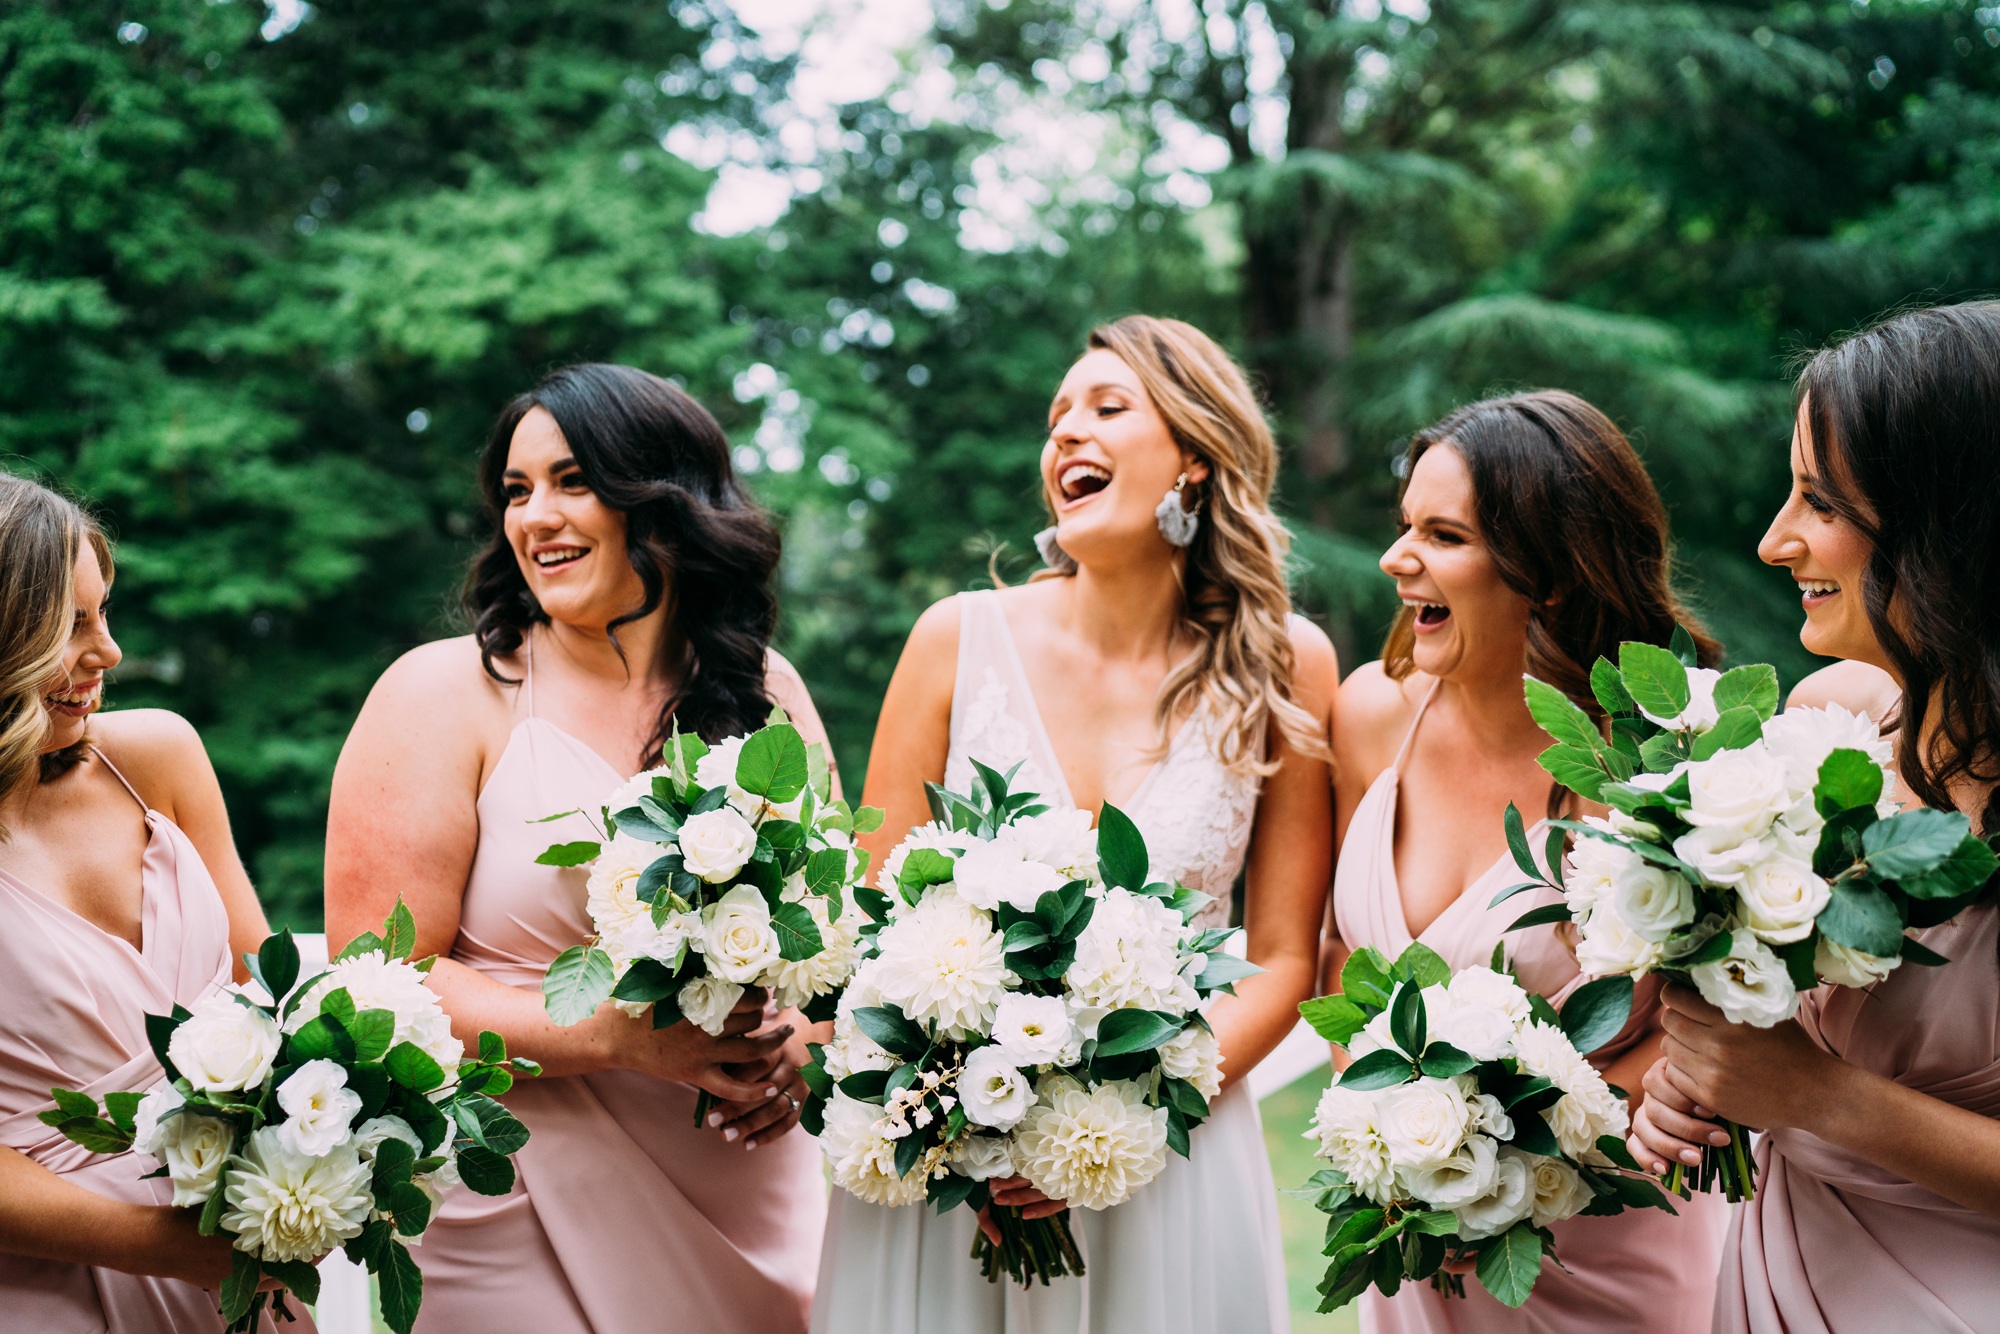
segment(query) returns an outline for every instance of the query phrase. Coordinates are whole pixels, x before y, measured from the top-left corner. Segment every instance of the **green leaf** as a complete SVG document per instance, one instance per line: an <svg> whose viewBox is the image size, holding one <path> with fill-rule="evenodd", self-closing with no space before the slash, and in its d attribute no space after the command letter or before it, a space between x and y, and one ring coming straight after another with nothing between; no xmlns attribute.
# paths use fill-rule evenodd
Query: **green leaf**
<svg viewBox="0 0 2000 1334"><path fill-rule="evenodd" d="M1801 940L1772 947L1773 951L1786 966L1789 977L1795 989L1801 992L1809 991L1819 985L1815 964L1816 936L1810 933Z"/></svg>
<svg viewBox="0 0 2000 1334"><path fill-rule="evenodd" d="M1570 920L1570 914L1566 904L1553 904L1533 909L1518 918L1504 930L1510 932L1546 925L1562 923Z"/></svg>
<svg viewBox="0 0 2000 1334"><path fill-rule="evenodd" d="M610 993L612 999L642 1004L652 1004L678 995L683 984L678 971L655 959L642 957L632 961Z"/></svg>
<svg viewBox="0 0 2000 1334"><path fill-rule="evenodd" d="M266 938L257 952L257 972L274 1004L283 1000L298 979L300 968L300 956L291 932L287 929Z"/></svg>
<svg viewBox="0 0 2000 1334"><path fill-rule="evenodd" d="M97 1118L99 1110L96 1098L78 1091L61 1088L51 1088L50 1095L56 1105L56 1110L61 1118L74 1118L78 1117Z"/></svg>
<svg viewBox="0 0 2000 1334"><path fill-rule="evenodd" d="M347 1029L354 1045L354 1060L365 1063L380 1060L389 1049L394 1039L395 1015L390 1010L376 1009L359 1012Z"/></svg>
<svg viewBox="0 0 2000 1334"><path fill-rule="evenodd" d="M1884 880L1895 880L1926 875L1934 871L1957 850L1970 831L1969 819L1961 813L1922 808L1900 812L1869 826L1862 834L1863 853L1874 873Z"/></svg>
<svg viewBox="0 0 2000 1334"><path fill-rule="evenodd" d="M1594 753L1606 746L1596 722L1559 689L1532 676L1525 676L1524 689L1528 708L1536 723L1556 742Z"/></svg>
<svg viewBox="0 0 2000 1334"><path fill-rule="evenodd" d="M1404 1230L1439 1236L1455 1235L1459 1227L1456 1216L1448 1211L1429 1211L1409 1214L1404 1217Z"/></svg>
<svg viewBox="0 0 2000 1334"><path fill-rule="evenodd" d="M895 1009L884 1006L858 1008L854 1013L856 1025L874 1041L892 1054L911 1060L919 1059L931 1044L922 1028Z"/></svg>
<svg viewBox="0 0 2000 1334"><path fill-rule="evenodd" d="M1641 1170L1626 1145L1625 1140L1616 1135L1607 1134L1596 1139L1596 1149L1617 1166L1626 1170L1636 1172Z"/></svg>
<svg viewBox="0 0 2000 1334"><path fill-rule="evenodd" d="M60 1110L42 1113L38 1119L53 1126L63 1136L94 1154L116 1154L125 1152L132 1147L132 1133L96 1115L64 1117Z"/></svg>
<svg viewBox="0 0 2000 1334"><path fill-rule="evenodd" d="M572 841L553 845L546 849L534 859L536 864L559 867L576 867L593 861L601 854L601 845L594 841ZM620 829L631 832L622 823Z"/></svg>
<svg viewBox="0 0 2000 1334"><path fill-rule="evenodd" d="M1486 1245L1478 1257L1476 1272L1479 1282L1494 1298L1510 1308L1520 1308L1530 1295L1541 1265L1542 1241L1529 1225L1524 1223L1516 1225Z"/></svg>
<svg viewBox="0 0 2000 1334"><path fill-rule="evenodd" d="M1100 813L1098 828L1098 852L1100 871L1104 882L1110 886L1137 892L1146 884L1149 866L1149 856L1142 836L1134 823L1119 809L1107 802Z"/></svg>
<svg viewBox="0 0 2000 1334"><path fill-rule="evenodd" d="M806 747L797 729L787 723L762 728L745 741L737 760L735 784L744 791L774 804L788 803L804 791L810 777Z"/></svg>
<svg viewBox="0 0 2000 1334"><path fill-rule="evenodd" d="M1387 1008L1390 1000L1389 964L1385 957L1371 946L1352 951L1342 968L1342 992L1358 1004L1379 1009Z"/></svg>
<svg viewBox="0 0 2000 1334"><path fill-rule="evenodd" d="M1690 694L1686 665L1674 654L1668 650L1640 642L1629 641L1620 645L1619 665L1625 687L1638 707L1655 718L1669 718L1679 715L1689 706Z"/></svg>
<svg viewBox="0 0 2000 1334"><path fill-rule="evenodd" d="M1723 673L1717 681L1713 694L1713 701L1718 711L1725 713L1734 708L1747 707L1755 713L1760 723L1774 716L1778 708L1780 697L1779 681L1775 668L1768 664L1746 664Z"/></svg>
<svg viewBox="0 0 2000 1334"><path fill-rule="evenodd" d="M233 1323L243 1319L249 1312L262 1276L260 1262L256 1257L246 1252L232 1249L232 1268L221 1288L220 1297L221 1314L225 1321Z"/></svg>
<svg viewBox="0 0 2000 1334"><path fill-rule="evenodd" d="M1232 954L1222 951L1207 954L1207 963L1195 983L1196 990L1203 994L1219 990L1229 990L1233 993L1233 983L1263 973L1264 969Z"/></svg>
<svg viewBox="0 0 2000 1334"><path fill-rule="evenodd" d="M1641 762L1649 773L1664 773L1670 771L1690 756L1691 750L1683 733L1677 732L1663 732L1643 742L1640 748Z"/></svg>
<svg viewBox="0 0 2000 1334"><path fill-rule="evenodd" d="M1510 1110L1514 1125L1513 1146L1524 1151L1553 1157L1561 1154L1560 1145L1538 1107L1531 1105ZM1559 1098L1558 1091L1551 1089L1523 1100L1531 1104L1545 1100L1551 1105Z"/></svg>
<svg viewBox="0 0 2000 1334"><path fill-rule="evenodd" d="M881 827L885 818L885 811L881 808L863 806L855 809L853 813L854 833L858 835L873 832Z"/></svg>
<svg viewBox="0 0 2000 1334"><path fill-rule="evenodd" d="M1821 765L1814 791L1815 803L1821 815L1829 818L1845 810L1860 807L1873 807L1881 797L1884 781L1883 769L1865 752L1849 748L1833 750Z"/></svg>
<svg viewBox="0 0 2000 1334"><path fill-rule="evenodd" d="M352 939L335 957L333 962L339 962L368 953L384 950L384 941L373 932L364 932Z"/></svg>
<svg viewBox="0 0 2000 1334"><path fill-rule="evenodd" d="M1391 1035L1407 1057L1415 1058L1425 1050L1427 1037L1427 1015L1420 985L1412 981L1402 984L1393 1001L1390 1012Z"/></svg>
<svg viewBox="0 0 2000 1334"><path fill-rule="evenodd" d="M817 894L826 895L844 886L849 873L850 855L846 849L825 849L814 852L808 857L804 874L808 891Z"/></svg>
<svg viewBox="0 0 2000 1334"><path fill-rule="evenodd" d="M1941 966L1949 962L1948 958L1930 949L1915 939L1905 937L1902 943L1901 957L1907 963L1919 966L1932 967Z"/></svg>
<svg viewBox="0 0 2000 1334"><path fill-rule="evenodd" d="M1565 787L1589 800L1599 800L1608 777L1601 763L1599 754L1564 745L1558 744L1546 749L1537 756L1537 764Z"/></svg>
<svg viewBox="0 0 2000 1334"><path fill-rule="evenodd" d="M1344 1045L1367 1024L1368 1016L1345 995L1335 994L1310 999L1299 1006L1300 1013L1320 1036L1330 1042Z"/></svg>
<svg viewBox="0 0 2000 1334"><path fill-rule="evenodd" d="M817 925L805 903L789 902L780 905L771 915L771 923L780 945L780 957L789 962L797 962L816 957L823 948L823 942Z"/></svg>
<svg viewBox="0 0 2000 1334"><path fill-rule="evenodd" d="M313 1266L301 1261L275 1261L267 1259L261 1262L264 1273L279 1281L287 1291L307 1305L317 1305L319 1300L319 1274Z"/></svg>
<svg viewBox="0 0 2000 1334"><path fill-rule="evenodd" d="M130 1134L134 1128L137 1108L145 1095L135 1091L115 1091L105 1095L104 1104L107 1118L122 1131Z"/></svg>
<svg viewBox="0 0 2000 1334"><path fill-rule="evenodd" d="M1988 845L1976 836L1968 834L1954 851L1927 874L1900 879L1899 888L1912 897L1922 899L1951 899L1977 891L2000 869L2000 859Z"/></svg>
<svg viewBox="0 0 2000 1334"><path fill-rule="evenodd" d="M1142 1009L1118 1009L1105 1016L1098 1029L1096 1056L1103 1057L1152 1050L1174 1037L1186 1024L1173 1017Z"/></svg>
<svg viewBox="0 0 2000 1334"><path fill-rule="evenodd" d="M1396 1086L1407 1082L1416 1076L1416 1068L1408 1057L1392 1049L1383 1049L1368 1054L1354 1061L1343 1073L1338 1082L1341 1088L1365 1091Z"/></svg>
<svg viewBox="0 0 2000 1334"><path fill-rule="evenodd" d="M501 1154L511 1154L519 1151L530 1138L526 1126L502 1105L493 1099L482 1095L472 1095L459 1098L453 1108L453 1116L476 1144Z"/></svg>
<svg viewBox="0 0 2000 1334"><path fill-rule="evenodd" d="M1698 648L1691 634L1684 625L1676 623L1669 642L1669 651L1687 667L1692 668L1698 665Z"/></svg>
<svg viewBox="0 0 2000 1334"><path fill-rule="evenodd" d="M1583 984L1568 997L1560 1012L1562 1028L1580 1054L1588 1055L1613 1039L1628 1023L1634 992L1634 979L1629 976L1608 976Z"/></svg>
<svg viewBox="0 0 2000 1334"><path fill-rule="evenodd" d="M382 1253L380 1267L375 1269L382 1320L396 1334L411 1334L422 1299L423 1275L402 1242L391 1240Z"/></svg>
<svg viewBox="0 0 2000 1334"><path fill-rule="evenodd" d="M1872 955L1894 956L1902 946L1904 921L1894 900L1878 887L1863 881L1842 881L1832 884L1830 901L1817 918L1818 928L1836 942Z"/></svg>
<svg viewBox="0 0 2000 1334"><path fill-rule="evenodd" d="M343 1063L355 1058L355 1043L345 1027L335 1016L323 1012L301 1026L286 1042L287 1058L298 1063L316 1059L332 1059Z"/></svg>
<svg viewBox="0 0 2000 1334"><path fill-rule="evenodd" d="M1516 805L1510 801L1506 806L1503 816L1503 824L1507 845L1517 867L1537 884L1542 883L1543 870L1535 864L1527 839L1523 819Z"/></svg>
<svg viewBox="0 0 2000 1334"><path fill-rule="evenodd" d="M392 960L407 960L416 948L417 932L412 912L399 896L383 926L382 934L385 944L385 955Z"/></svg>
<svg viewBox="0 0 2000 1334"><path fill-rule="evenodd" d="M898 886L907 902L915 903L921 895L922 890L930 885L950 882L955 874L954 859L944 852L930 848L920 848L911 850L906 856L898 878Z"/></svg>
<svg viewBox="0 0 2000 1334"><path fill-rule="evenodd" d="M1183 1158L1189 1157L1191 1148L1189 1119L1179 1107L1169 1106L1167 1110L1166 1143L1168 1148Z"/></svg>
<svg viewBox="0 0 2000 1334"><path fill-rule="evenodd" d="M545 1006L552 1019L561 1026L573 1025L592 1015L610 997L614 982L614 966L608 953L594 947L576 946L562 952L550 964L542 982Z"/></svg>
<svg viewBox="0 0 2000 1334"><path fill-rule="evenodd" d="M1481 1063L1462 1050L1448 1043L1436 1041L1427 1046L1419 1063L1420 1070L1423 1075L1436 1078L1449 1078L1470 1072Z"/></svg>
<svg viewBox="0 0 2000 1334"><path fill-rule="evenodd" d="M426 1093L441 1086L445 1079L445 1074L438 1062L421 1048L405 1040L392 1046L383 1058L383 1066L395 1082L415 1092Z"/></svg>
<svg viewBox="0 0 2000 1334"><path fill-rule="evenodd" d="M1761 738L1763 720L1752 707L1740 706L1720 712L1716 725L1696 738L1689 755L1694 760L1705 760L1724 750L1744 748Z"/></svg>
<svg viewBox="0 0 2000 1334"><path fill-rule="evenodd" d="M1442 986L1448 984L1452 971L1448 963L1430 947L1413 942L1397 959L1392 967L1392 977L1414 981L1419 987Z"/></svg>
<svg viewBox="0 0 2000 1334"><path fill-rule="evenodd" d="M1636 704L1625 687L1618 668L1606 658L1599 656L1593 665L1590 675L1592 693L1608 716L1630 715L1637 712Z"/></svg>

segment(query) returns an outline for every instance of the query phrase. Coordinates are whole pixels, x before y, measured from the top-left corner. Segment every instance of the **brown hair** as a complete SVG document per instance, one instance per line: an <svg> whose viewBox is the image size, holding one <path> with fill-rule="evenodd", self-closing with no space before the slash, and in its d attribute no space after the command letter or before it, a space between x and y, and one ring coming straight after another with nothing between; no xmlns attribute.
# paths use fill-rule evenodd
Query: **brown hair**
<svg viewBox="0 0 2000 1334"><path fill-rule="evenodd" d="M1642 463L1617 425L1590 403L1565 391L1543 390L1483 400L1461 408L1412 437L1405 459L1405 486L1420 457L1433 447L1449 446L1461 457L1472 479L1477 521L1505 584L1530 602L1526 669L1598 717L1602 712L1590 690L1588 673L1599 655L1616 660L1619 643L1634 640L1665 645L1678 622L1693 638L1704 666L1720 657L1720 648L1672 590L1667 513ZM1393 623L1382 653L1386 673L1401 681L1413 670L1414 612L1406 607Z"/></svg>
<svg viewBox="0 0 2000 1334"><path fill-rule="evenodd" d="M48 488L27 479L0 473L0 801L37 780L51 725L43 699L60 670L74 615L74 569L83 543L88 542L97 555L108 581L112 573L111 550L99 525L77 505ZM9 832L0 824L0 839Z"/></svg>

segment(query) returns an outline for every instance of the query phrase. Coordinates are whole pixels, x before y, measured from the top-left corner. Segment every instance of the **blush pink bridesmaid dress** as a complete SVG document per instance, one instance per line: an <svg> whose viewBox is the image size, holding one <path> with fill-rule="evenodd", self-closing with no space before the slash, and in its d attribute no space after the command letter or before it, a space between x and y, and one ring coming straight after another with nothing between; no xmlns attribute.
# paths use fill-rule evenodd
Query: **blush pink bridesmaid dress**
<svg viewBox="0 0 2000 1334"><path fill-rule="evenodd" d="M1713 1326L1719 1334L1873 1334L1900 1330L1971 1334L2000 1330L2000 1221L1974 1212L1801 1130L1781 1129L1761 1138L1759 1198L1738 1212L1725 1252ZM1821 1046L1857 1066L1985 1116L2000 1117L2000 905L1988 902L1943 925L1919 932L1917 939L1952 962L1934 969L1906 964L1870 989L1823 988L1806 996L1798 1021Z"/></svg>
<svg viewBox="0 0 2000 1334"><path fill-rule="evenodd" d="M1510 1310L1468 1279L1465 1298L1444 1298L1427 1284L1406 1285L1391 1299L1370 1288L1359 1300L1362 1330L1367 1334L1598 1334L1610 1331L1646 1331L1650 1334L1705 1334L1710 1325L1716 1274L1729 1209L1719 1195L1675 1202L1678 1215L1643 1209L1612 1217L1578 1217L1553 1225L1561 1267L1545 1263L1528 1303ZM1417 939L1438 953L1454 969L1489 964L1496 944L1502 943L1524 986L1558 1004L1585 979L1552 925L1507 934L1506 927L1531 908L1558 901L1553 891L1525 892L1489 907L1494 894L1523 879L1510 857L1504 857L1460 894L1419 936L1411 936L1394 862L1400 769L1436 691L1435 685L1417 712L1393 764L1373 782L1354 812L1338 855L1334 891L1335 922L1342 940L1351 950L1371 945L1393 959ZM1626 1030L1590 1058L1601 1068L1636 1044L1658 1002L1658 985L1642 986ZM1529 830L1529 844L1539 852L1547 837L1545 822ZM1467 813L1465 818L1500 820L1500 813Z"/></svg>
<svg viewBox="0 0 2000 1334"><path fill-rule="evenodd" d="M77 1088L100 1099L109 1092L147 1090L165 1080L145 1032L144 1016L193 1003L232 979L228 914L196 848L169 818L149 808L104 756L91 752L140 801L148 831L141 871L141 945L138 949L5 871L0 873L0 1026L0 1141L96 1195L139 1204L171 1204L172 1186L162 1178L141 1180L158 1165L140 1154L93 1155L36 1119L52 1106L51 1087ZM47 1334L219 1334L223 1327L216 1296L189 1283L0 1253L0 1328ZM302 1322L285 1328L310 1334L311 1320L294 1304Z"/></svg>
<svg viewBox="0 0 2000 1334"><path fill-rule="evenodd" d="M825 1216L825 1188L818 1151L802 1131L752 1151L692 1122L696 1090L631 1071L613 1070L586 1075L520 1080L503 1101L530 1129L513 1193L497 1199L455 1190L414 1254L426 1278L419 1334L610 1334L672 1328L715 1334L784 1334L805 1329ZM550 843L596 836L581 816L544 825L529 822L568 808L594 812L625 777L584 743L533 714L532 660L521 693L526 710L477 803L481 833L451 957L505 984L537 991L548 962L592 933L585 907L585 872L535 865L534 858Z"/></svg>

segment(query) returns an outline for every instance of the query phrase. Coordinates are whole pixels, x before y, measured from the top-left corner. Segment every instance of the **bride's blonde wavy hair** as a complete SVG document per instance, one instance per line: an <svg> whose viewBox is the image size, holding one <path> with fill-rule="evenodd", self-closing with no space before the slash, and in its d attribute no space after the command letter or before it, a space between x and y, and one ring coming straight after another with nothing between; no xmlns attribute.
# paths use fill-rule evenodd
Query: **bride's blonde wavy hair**
<svg viewBox="0 0 2000 1334"><path fill-rule="evenodd" d="M1185 322L1133 314L1092 330L1086 346L1110 352L1132 369L1178 445L1208 464L1211 475L1195 489L1202 521L1185 557L1182 627L1196 645L1161 685L1155 713L1164 738L1178 719L1203 700L1209 705L1218 760L1234 771L1267 775L1278 766L1266 757L1266 740L1272 727L1294 751L1323 758L1328 751L1315 718L1293 698L1294 657L1288 621L1291 605L1284 571L1290 536L1268 506L1279 463L1276 443L1255 394L1239 366L1207 335Z"/></svg>
<svg viewBox="0 0 2000 1334"><path fill-rule="evenodd" d="M43 700L53 678L60 673L74 614L74 570L83 542L91 544L108 578L112 572L110 547L99 525L71 501L32 481L0 473L0 801L37 781L42 751L53 727ZM10 832L0 823L0 840Z"/></svg>

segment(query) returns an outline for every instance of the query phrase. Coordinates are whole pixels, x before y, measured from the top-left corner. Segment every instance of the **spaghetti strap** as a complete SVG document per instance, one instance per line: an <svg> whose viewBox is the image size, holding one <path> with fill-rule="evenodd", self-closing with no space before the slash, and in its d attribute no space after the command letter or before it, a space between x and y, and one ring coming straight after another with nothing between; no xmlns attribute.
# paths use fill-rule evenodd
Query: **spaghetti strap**
<svg viewBox="0 0 2000 1334"><path fill-rule="evenodd" d="M528 718L535 717L533 689L533 661L534 655L532 625L524 637L525 657L524 680L524 697Z"/></svg>
<svg viewBox="0 0 2000 1334"><path fill-rule="evenodd" d="M144 811L151 812L150 806L103 751L93 743L90 747L91 751L106 768L138 803Z"/></svg>
<svg viewBox="0 0 2000 1334"><path fill-rule="evenodd" d="M1441 685L1441 681L1434 680L1431 687L1420 704L1390 768L1400 776L1401 767L1408 755L1421 720Z"/></svg>

